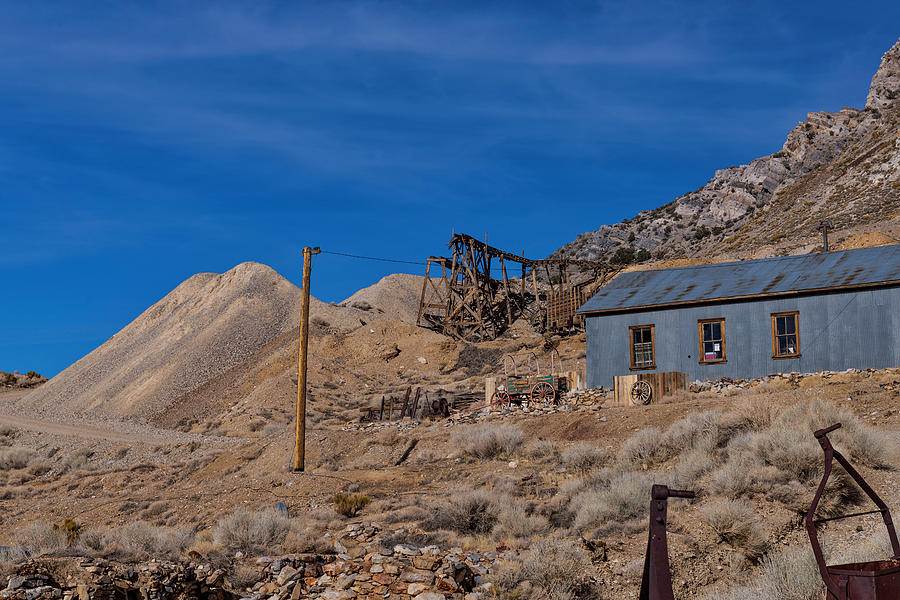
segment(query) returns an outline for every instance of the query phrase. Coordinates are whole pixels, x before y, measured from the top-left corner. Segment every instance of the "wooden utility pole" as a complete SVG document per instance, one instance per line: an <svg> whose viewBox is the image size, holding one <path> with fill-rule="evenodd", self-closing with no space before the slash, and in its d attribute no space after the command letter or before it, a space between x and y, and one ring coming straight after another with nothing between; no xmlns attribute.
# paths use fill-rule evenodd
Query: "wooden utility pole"
<svg viewBox="0 0 900 600"><path fill-rule="evenodd" d="M293 472L304 472L305 462L305 427L306 405L308 333L309 325L310 280L312 256L320 253L320 248L305 247L302 252L304 258L302 288L300 328L300 344L298 364L298 398L297 403L295 452Z"/></svg>

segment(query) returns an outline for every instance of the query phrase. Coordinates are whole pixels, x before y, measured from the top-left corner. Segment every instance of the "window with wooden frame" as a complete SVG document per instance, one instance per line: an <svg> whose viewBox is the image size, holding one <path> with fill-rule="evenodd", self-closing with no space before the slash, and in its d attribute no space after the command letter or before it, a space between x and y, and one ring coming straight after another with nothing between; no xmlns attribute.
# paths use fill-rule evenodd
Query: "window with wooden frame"
<svg viewBox="0 0 900 600"><path fill-rule="evenodd" d="M777 359L788 358L795 358L800 356L798 311L775 313L771 314L772 339L773 349L773 358Z"/></svg>
<svg viewBox="0 0 900 600"><path fill-rule="evenodd" d="M651 369L655 367L655 328L653 324L629 326L630 352L631 370Z"/></svg>
<svg viewBox="0 0 900 600"><path fill-rule="evenodd" d="M711 319L698 320L699 358L699 364L706 364L721 363L726 361L725 333L725 318L717 318Z"/></svg>

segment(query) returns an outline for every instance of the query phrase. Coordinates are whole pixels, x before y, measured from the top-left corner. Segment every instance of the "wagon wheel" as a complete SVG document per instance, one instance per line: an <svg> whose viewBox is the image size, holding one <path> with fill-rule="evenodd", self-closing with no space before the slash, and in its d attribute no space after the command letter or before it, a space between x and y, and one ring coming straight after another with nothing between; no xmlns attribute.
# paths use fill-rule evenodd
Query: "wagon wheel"
<svg viewBox="0 0 900 600"><path fill-rule="evenodd" d="M529 405L533 404L535 402L556 404L556 394L552 385L547 382L538 382L531 389Z"/></svg>
<svg viewBox="0 0 900 600"><path fill-rule="evenodd" d="M504 389L499 389L493 393L490 399L490 405L493 407L508 405L510 402L510 396L508 392Z"/></svg>
<svg viewBox="0 0 900 600"><path fill-rule="evenodd" d="M631 398L633 404L646 405L650 403L652 398L652 387L647 381L636 381L631 388Z"/></svg>

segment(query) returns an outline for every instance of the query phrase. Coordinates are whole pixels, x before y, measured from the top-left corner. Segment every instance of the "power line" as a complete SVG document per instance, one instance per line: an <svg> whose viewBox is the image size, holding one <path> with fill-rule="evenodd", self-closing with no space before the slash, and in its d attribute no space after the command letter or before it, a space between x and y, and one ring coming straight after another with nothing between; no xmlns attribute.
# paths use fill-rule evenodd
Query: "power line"
<svg viewBox="0 0 900 600"><path fill-rule="evenodd" d="M358 259L370 260L375 261L395 263L410 264L424 266L426 263L419 261L414 261L395 259L357 255L335 251L321 250L321 254L329 254L336 255Z"/></svg>

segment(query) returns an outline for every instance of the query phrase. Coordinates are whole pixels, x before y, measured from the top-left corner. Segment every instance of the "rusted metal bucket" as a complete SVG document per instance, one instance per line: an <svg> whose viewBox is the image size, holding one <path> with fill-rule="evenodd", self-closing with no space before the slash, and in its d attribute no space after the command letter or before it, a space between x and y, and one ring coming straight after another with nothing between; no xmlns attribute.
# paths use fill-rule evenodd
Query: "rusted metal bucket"
<svg viewBox="0 0 900 600"><path fill-rule="evenodd" d="M826 600L897 600L900 596L900 545L888 507L840 452L834 449L828 437L829 433L841 427L839 423L813 433L824 450L825 471L814 498L805 518L806 527L821 576L827 588ZM875 513L880 513L888 533L894 557L883 560L828 566L818 539L817 524ZM863 512L816 520L815 513L831 473L835 458L877 507L877 510Z"/></svg>
<svg viewBox="0 0 900 600"><path fill-rule="evenodd" d="M693 491L675 490L669 489L666 485L652 485L651 494L649 535L645 560L639 600L674 600L671 573L668 556L666 527L668 498L691 498L695 495Z"/></svg>

